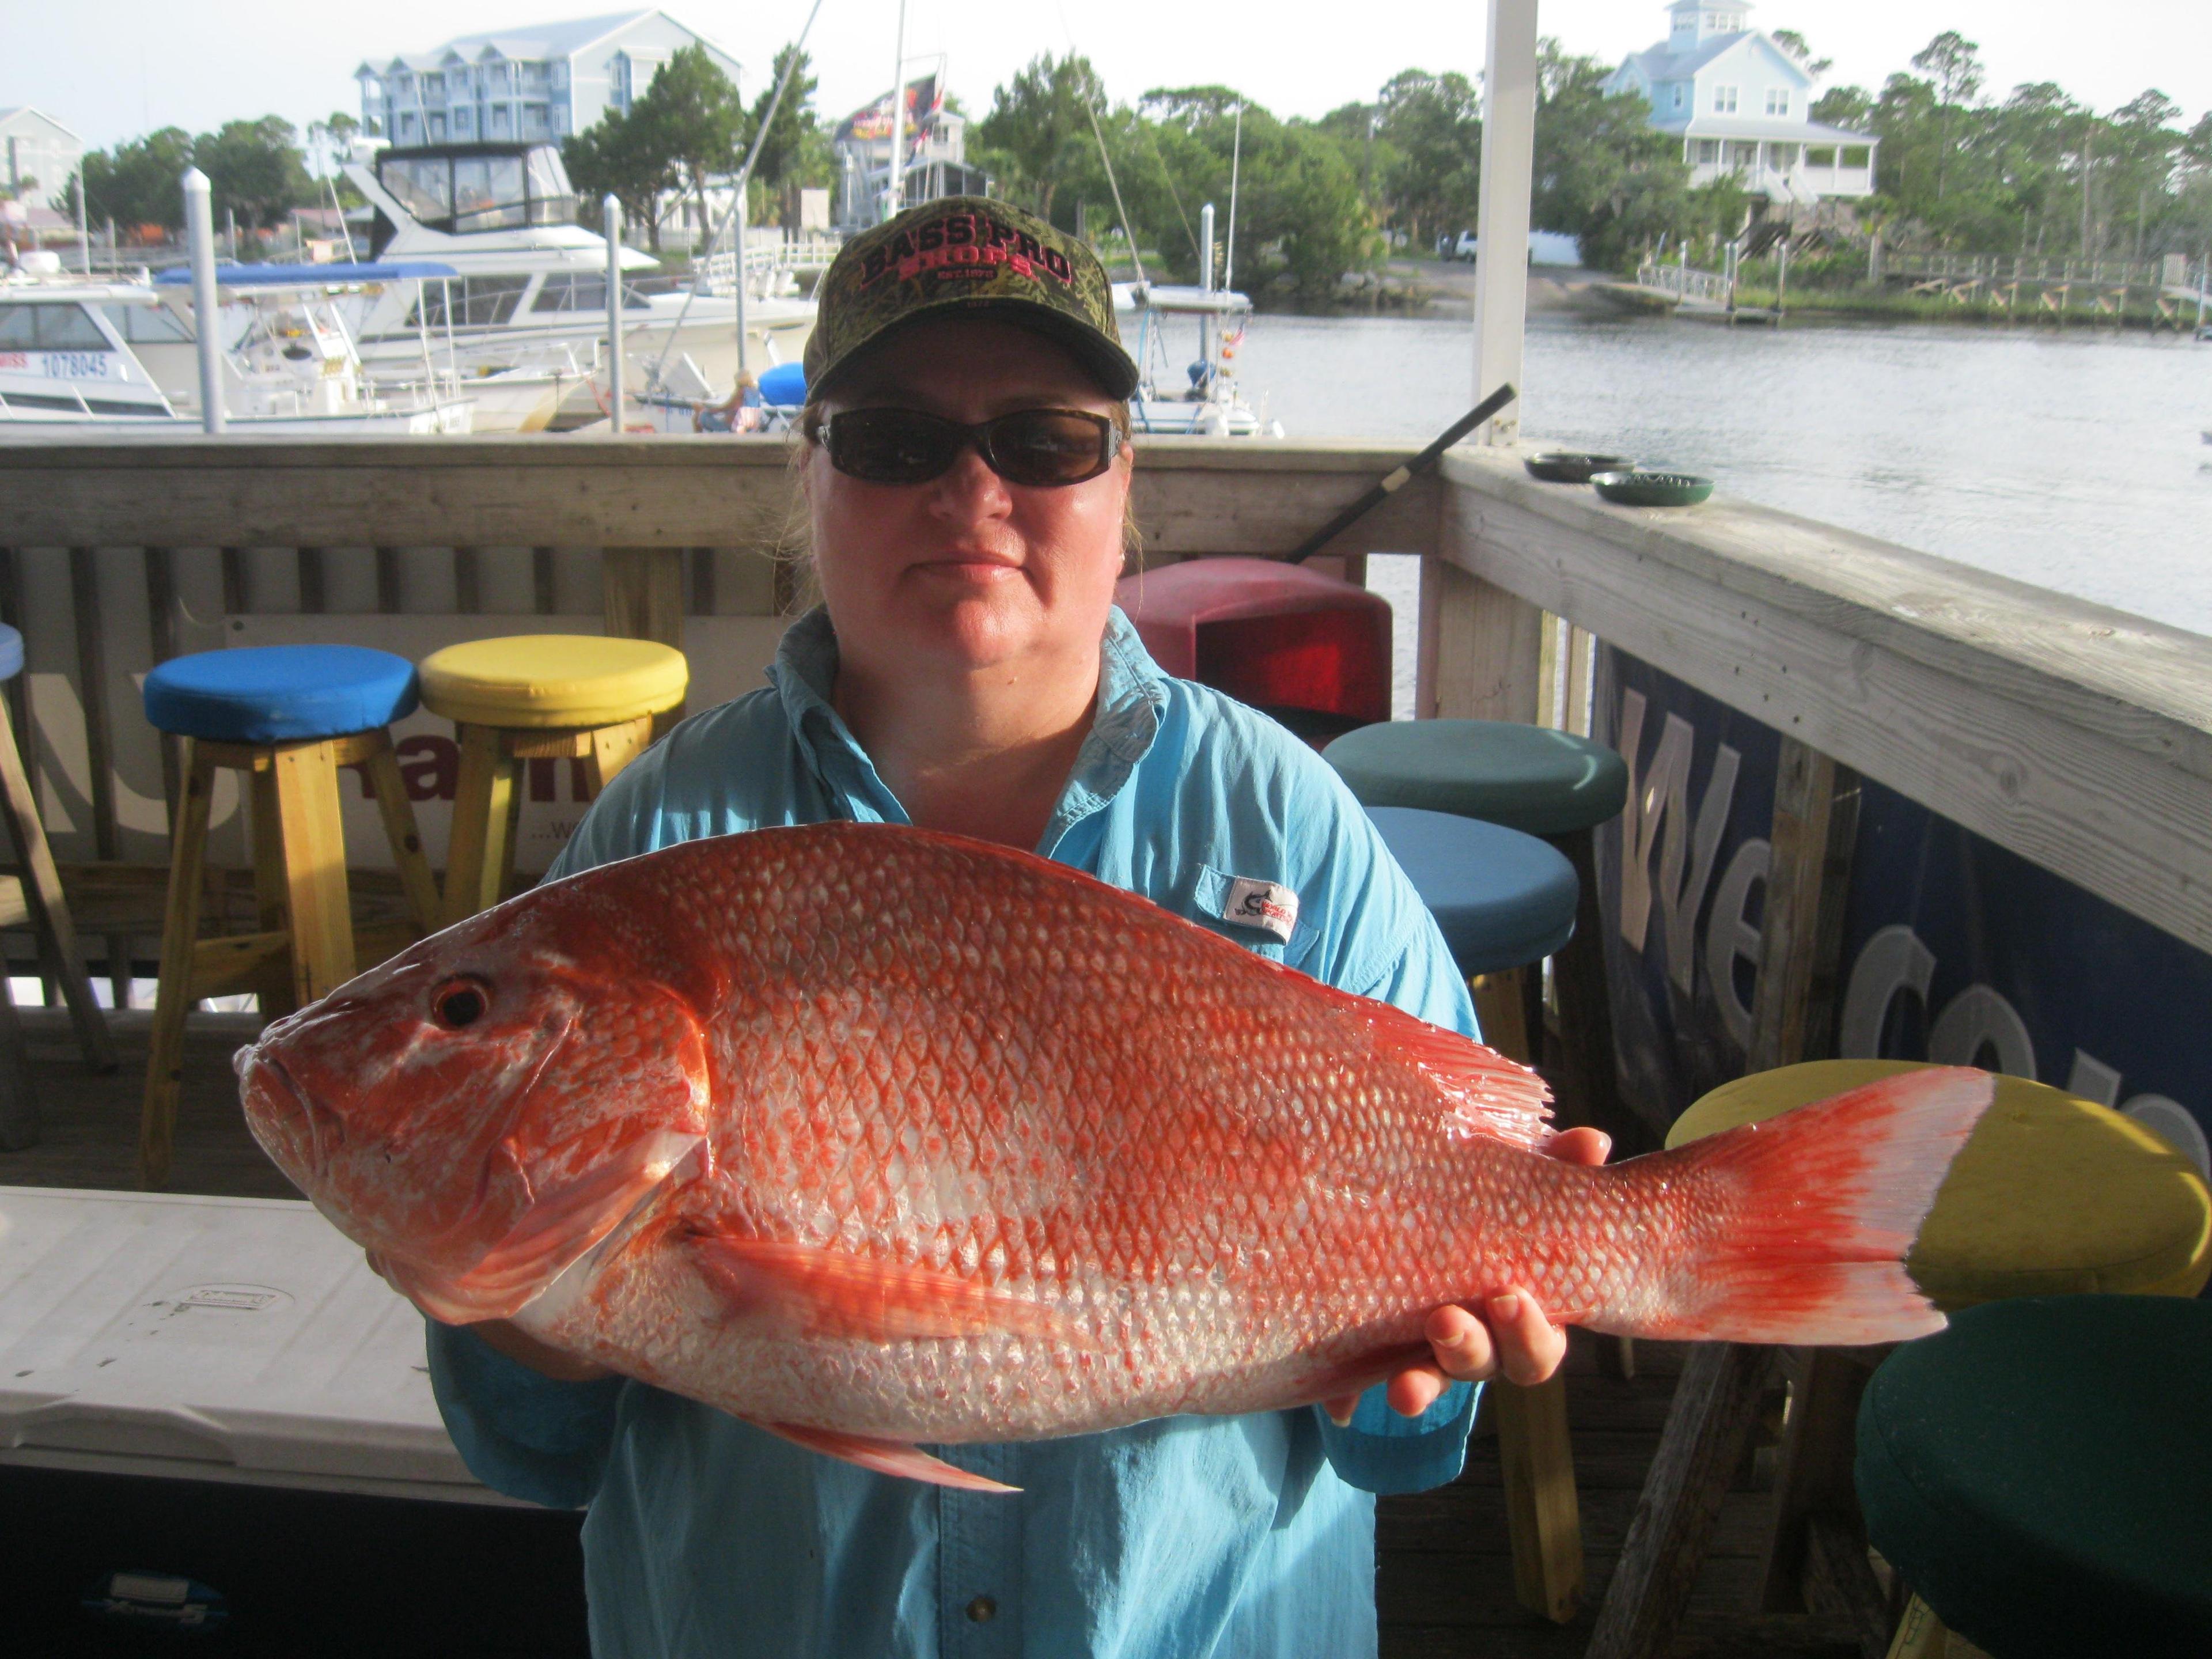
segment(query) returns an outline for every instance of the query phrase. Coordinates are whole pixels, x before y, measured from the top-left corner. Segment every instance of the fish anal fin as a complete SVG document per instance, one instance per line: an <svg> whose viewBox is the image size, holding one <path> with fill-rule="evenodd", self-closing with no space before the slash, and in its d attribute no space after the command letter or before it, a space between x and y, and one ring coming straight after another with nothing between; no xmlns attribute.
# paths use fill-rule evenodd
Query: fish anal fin
<svg viewBox="0 0 2212 1659"><path fill-rule="evenodd" d="M1000 1334L1073 1341L1079 1334L1058 1311L1021 1297L930 1267L872 1260L840 1250L798 1243L708 1233L694 1236L689 1246L704 1276L734 1316L775 1319L809 1334L888 1344L897 1340Z"/></svg>
<svg viewBox="0 0 2212 1659"><path fill-rule="evenodd" d="M757 1426L808 1449L882 1474L962 1490L1002 1494L1017 1494L1022 1490L959 1468L909 1443L795 1424L762 1422Z"/></svg>

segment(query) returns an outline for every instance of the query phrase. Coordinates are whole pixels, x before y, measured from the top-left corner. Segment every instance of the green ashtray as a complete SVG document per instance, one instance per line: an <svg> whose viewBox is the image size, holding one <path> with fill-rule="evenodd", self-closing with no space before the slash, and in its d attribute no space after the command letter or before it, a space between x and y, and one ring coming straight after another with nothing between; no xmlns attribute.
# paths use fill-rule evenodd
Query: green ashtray
<svg viewBox="0 0 2212 1659"><path fill-rule="evenodd" d="M1597 473L1633 468L1630 457L1571 452L1547 452L1524 458L1524 466L1528 474L1540 481L1584 485Z"/></svg>
<svg viewBox="0 0 2212 1659"><path fill-rule="evenodd" d="M1703 502L1710 497L1715 486L1712 479L1686 473L1631 469L1597 472L1589 481L1602 498L1618 504L1644 507L1680 507Z"/></svg>

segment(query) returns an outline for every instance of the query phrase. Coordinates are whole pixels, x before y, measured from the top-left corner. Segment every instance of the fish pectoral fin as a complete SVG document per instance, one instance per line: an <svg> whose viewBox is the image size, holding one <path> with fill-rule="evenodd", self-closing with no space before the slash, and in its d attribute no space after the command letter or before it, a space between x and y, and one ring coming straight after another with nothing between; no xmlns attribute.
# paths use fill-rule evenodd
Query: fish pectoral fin
<svg viewBox="0 0 2212 1659"><path fill-rule="evenodd" d="M758 1426L804 1448L882 1474L964 1490L1005 1494L1017 1494L1022 1490L962 1469L906 1443L866 1437L838 1431L784 1423L758 1423Z"/></svg>
<svg viewBox="0 0 2212 1659"><path fill-rule="evenodd" d="M790 1242L703 1233L689 1241L696 1262L733 1315L781 1320L809 1334L885 1343L905 1340L1003 1334L1074 1341L1080 1334L1055 1310L935 1268L869 1260L844 1251Z"/></svg>

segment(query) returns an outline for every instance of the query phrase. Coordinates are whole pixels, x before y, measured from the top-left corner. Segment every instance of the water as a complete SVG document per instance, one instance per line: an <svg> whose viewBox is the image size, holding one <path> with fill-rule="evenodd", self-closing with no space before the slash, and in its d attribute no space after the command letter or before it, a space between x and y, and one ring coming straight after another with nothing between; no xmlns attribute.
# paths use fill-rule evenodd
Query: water
<svg viewBox="0 0 2212 1659"><path fill-rule="evenodd" d="M1613 320L1541 315L1529 319L1524 376L1523 432L1532 442L1626 453L1715 477L1723 491L2202 633L2212 634L2212 453L2198 435L2212 425L2212 347L2175 337L1972 327L1791 325L1778 331L1664 319ZM1472 328L1465 320L1261 316L1250 325L1239 362L1247 390L1295 436L1432 437L1471 404Z"/></svg>

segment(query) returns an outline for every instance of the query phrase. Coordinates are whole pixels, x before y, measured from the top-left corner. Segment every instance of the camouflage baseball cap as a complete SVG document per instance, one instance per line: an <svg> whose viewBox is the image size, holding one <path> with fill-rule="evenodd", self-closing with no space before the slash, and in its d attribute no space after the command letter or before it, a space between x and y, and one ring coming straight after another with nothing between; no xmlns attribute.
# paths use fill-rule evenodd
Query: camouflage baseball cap
<svg viewBox="0 0 2212 1659"><path fill-rule="evenodd" d="M1119 338L1108 276L1091 249L1036 216L1002 201L957 196L925 203L848 240L817 286L817 317L803 357L809 397L817 397L871 343L923 317L995 313L1055 339L1090 370L1109 396L1126 399L1138 385L1138 370Z"/></svg>

